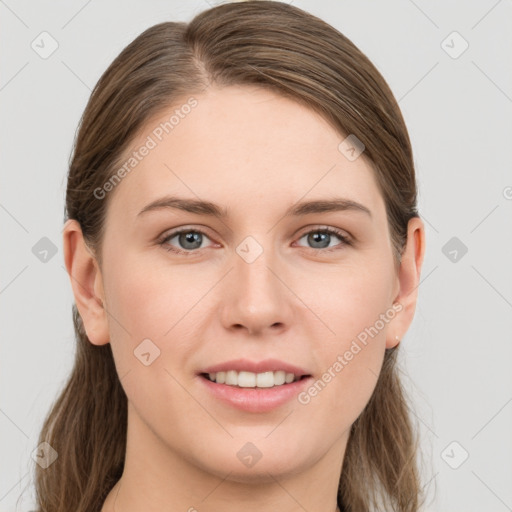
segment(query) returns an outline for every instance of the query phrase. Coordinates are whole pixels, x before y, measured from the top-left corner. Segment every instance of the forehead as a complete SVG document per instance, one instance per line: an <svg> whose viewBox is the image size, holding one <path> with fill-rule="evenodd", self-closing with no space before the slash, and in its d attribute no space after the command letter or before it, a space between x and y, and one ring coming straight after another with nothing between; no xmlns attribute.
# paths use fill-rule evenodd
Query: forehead
<svg viewBox="0 0 512 512"><path fill-rule="evenodd" d="M245 86L232 86L220 89L211 87L204 93L183 98L148 121L139 132L121 159L129 170L114 190L111 208L122 208L124 213L133 218L148 202L168 193L194 198L207 199L227 206L276 210L276 206L281 205L283 210L302 198L313 199L318 197L343 196L370 206L372 211L385 208L376 184L373 170L363 155L352 162L340 150L340 144L346 137L336 131L316 112L294 101L262 88Z"/></svg>

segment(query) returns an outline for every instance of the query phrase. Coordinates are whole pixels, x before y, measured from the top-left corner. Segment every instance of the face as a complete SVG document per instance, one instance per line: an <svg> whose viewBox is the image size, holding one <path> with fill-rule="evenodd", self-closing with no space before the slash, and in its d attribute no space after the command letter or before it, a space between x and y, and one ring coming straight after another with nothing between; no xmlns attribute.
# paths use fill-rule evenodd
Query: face
<svg viewBox="0 0 512 512"><path fill-rule="evenodd" d="M392 306L399 289L399 279L395 271L384 202L365 154L351 161L338 147L344 138L316 113L276 94L247 86L208 90L197 97L195 107L183 109L168 134L161 127L184 102L158 115L145 126L125 156L127 161L138 150L137 163L111 191L103 243L100 294L109 313L104 317L118 372L129 401L129 428L141 447L152 445L209 473L242 481L271 473L281 475L310 467L322 458L343 452L349 429L367 403L375 387L386 347L394 346L393 318L400 314ZM305 202L351 201L342 208L298 207ZM226 215L218 216L207 206L187 208L170 198L213 204ZM280 384L289 372L297 382ZM222 370L226 370L230 384L222 383ZM272 387L254 388L255 382ZM221 383L209 381L208 372ZM149 206L159 200L160 207Z"/></svg>

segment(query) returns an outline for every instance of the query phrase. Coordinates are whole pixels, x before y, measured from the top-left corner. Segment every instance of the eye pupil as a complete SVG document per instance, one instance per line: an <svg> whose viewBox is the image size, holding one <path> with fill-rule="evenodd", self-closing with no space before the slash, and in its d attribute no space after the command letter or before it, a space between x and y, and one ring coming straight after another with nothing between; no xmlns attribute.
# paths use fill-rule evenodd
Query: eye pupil
<svg viewBox="0 0 512 512"><path fill-rule="evenodd" d="M309 235L310 240L308 240L314 244L318 242L323 242L330 237L330 234L325 232L315 232ZM317 248L324 248L329 246L329 240L327 240L327 245L325 245L321 247L314 247Z"/></svg>
<svg viewBox="0 0 512 512"><path fill-rule="evenodd" d="M201 238L202 234L197 232L189 231L180 234L180 244L186 248L189 249L195 249L201 246ZM188 247L187 245L188 243L192 243L192 244L196 243L199 242L199 244L197 247L193 246L194 247Z"/></svg>

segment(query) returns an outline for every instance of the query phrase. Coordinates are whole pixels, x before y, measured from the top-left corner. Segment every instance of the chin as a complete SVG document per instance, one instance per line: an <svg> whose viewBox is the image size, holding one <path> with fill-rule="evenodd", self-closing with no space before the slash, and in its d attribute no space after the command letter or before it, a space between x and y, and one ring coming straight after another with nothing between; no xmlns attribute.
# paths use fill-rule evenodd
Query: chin
<svg viewBox="0 0 512 512"><path fill-rule="evenodd" d="M279 446L266 443L266 447L261 446L263 442L257 443L233 441L233 445L219 451L209 451L207 460L204 459L204 452L198 455L201 459L196 462L207 472L232 481L243 483L264 483L275 482L275 478L279 479L299 473L314 463L314 457L308 458L304 452L304 447L297 451L297 444L290 445L280 450Z"/></svg>

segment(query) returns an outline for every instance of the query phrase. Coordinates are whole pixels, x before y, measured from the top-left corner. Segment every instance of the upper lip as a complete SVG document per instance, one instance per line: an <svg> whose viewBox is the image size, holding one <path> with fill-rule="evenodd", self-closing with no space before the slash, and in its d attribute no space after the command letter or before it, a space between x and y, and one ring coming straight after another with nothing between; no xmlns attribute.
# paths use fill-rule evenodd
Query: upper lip
<svg viewBox="0 0 512 512"><path fill-rule="evenodd" d="M262 373L272 371L284 371L287 373L292 373L297 376L311 375L305 369L277 359L268 359L256 362L245 359L238 359L215 364L204 369L199 373L212 373L223 372L233 370L238 372L242 371L246 371L254 373Z"/></svg>

